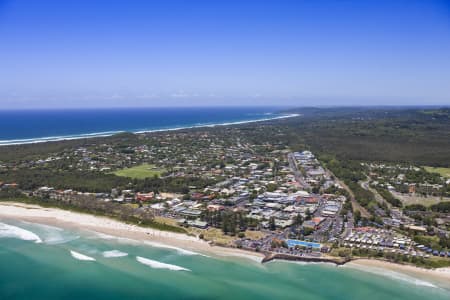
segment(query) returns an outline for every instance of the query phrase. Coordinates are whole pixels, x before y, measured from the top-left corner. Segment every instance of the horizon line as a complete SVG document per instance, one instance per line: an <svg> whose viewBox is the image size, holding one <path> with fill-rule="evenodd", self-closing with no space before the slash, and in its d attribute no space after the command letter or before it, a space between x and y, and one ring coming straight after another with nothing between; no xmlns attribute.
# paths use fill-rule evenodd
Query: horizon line
<svg viewBox="0 0 450 300"><path fill-rule="evenodd" d="M445 108L450 107L450 103L448 104L342 104L332 105L328 104L318 105L201 105L187 106L183 105L177 106L97 106L87 107L89 106L81 107L31 107L9 108L0 108L0 111L27 111L50 110L105 110L128 109L191 109L214 108L220 109L221 108L227 109L234 108L268 108L287 109L316 108L320 109L327 108L352 108L350 107L359 108L422 108L426 107L435 108Z"/></svg>

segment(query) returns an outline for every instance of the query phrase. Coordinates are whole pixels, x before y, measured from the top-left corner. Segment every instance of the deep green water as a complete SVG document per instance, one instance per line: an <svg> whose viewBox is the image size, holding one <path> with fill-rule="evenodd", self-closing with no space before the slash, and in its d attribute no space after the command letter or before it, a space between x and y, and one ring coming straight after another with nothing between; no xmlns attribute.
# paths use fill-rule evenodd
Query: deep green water
<svg viewBox="0 0 450 300"><path fill-rule="evenodd" d="M263 265L247 259L225 258L215 258L146 245L141 243L110 238L87 232L76 232L35 224L0 219L0 284L0 299L192 299L396 299L450 299L450 282L448 287L439 286L423 279L418 280L408 276L390 272L386 275L371 273L347 267L339 267L323 264L300 264L285 262L274 262ZM159 269L137 262L137 256L172 265L164 269ZM104 257L103 251L118 250L129 255L111 258ZM92 257L96 261L83 261L72 257L70 250ZM41 239L41 244L25 238L36 238L31 232ZM191 271L177 271L171 269L181 267ZM28 230L17 233L17 227ZM16 227L5 227L5 223Z"/></svg>

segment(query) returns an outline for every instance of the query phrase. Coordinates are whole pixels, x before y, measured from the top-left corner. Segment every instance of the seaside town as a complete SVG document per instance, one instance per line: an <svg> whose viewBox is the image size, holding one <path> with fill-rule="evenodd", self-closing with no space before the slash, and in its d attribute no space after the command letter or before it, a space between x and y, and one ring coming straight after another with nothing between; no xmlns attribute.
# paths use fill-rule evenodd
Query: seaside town
<svg viewBox="0 0 450 300"><path fill-rule="evenodd" d="M44 169L62 169L123 179L110 189L96 192L50 186L26 186L0 178L0 188L2 192L14 191L32 198L83 207L109 205L114 209L128 214L144 225L147 220L203 239L214 245L238 248L265 253L267 259L280 258L299 260L344 262L354 257L372 257L433 267L435 259L450 259L450 242L449 179L416 166L361 163L367 179L359 182L360 188L373 194L375 201L367 203L358 200L345 183L338 178L309 150L294 151L280 141L257 143L237 128L219 129L219 134L211 130L178 131L152 134L141 134L131 143L94 143L81 147L67 148L52 155L24 161L0 162L0 171ZM156 188L153 181L158 181Z"/></svg>
<svg viewBox="0 0 450 300"><path fill-rule="evenodd" d="M335 0L193 1L175 0L17 1L0 0L0 300L121 300L144 299L171 300L425 300L450 300L450 0Z"/></svg>

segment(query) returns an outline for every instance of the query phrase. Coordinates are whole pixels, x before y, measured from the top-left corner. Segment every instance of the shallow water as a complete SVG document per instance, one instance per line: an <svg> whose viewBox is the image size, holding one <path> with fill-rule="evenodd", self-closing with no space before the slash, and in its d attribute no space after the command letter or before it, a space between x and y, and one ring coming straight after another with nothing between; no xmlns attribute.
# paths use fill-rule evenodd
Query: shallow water
<svg viewBox="0 0 450 300"><path fill-rule="evenodd" d="M0 220L3 224L21 229L22 235L13 236L0 231L0 299L183 299L398 299L421 299L428 297L435 299L450 299L450 287L442 287L430 281L392 272L381 275L373 270L367 272L352 268L334 266L326 264L305 264L275 261L264 265L245 258L215 258L156 245L140 243L130 243L123 239L117 239L88 232L76 232L50 226L6 220ZM23 237L39 236L40 243L35 239Z"/></svg>

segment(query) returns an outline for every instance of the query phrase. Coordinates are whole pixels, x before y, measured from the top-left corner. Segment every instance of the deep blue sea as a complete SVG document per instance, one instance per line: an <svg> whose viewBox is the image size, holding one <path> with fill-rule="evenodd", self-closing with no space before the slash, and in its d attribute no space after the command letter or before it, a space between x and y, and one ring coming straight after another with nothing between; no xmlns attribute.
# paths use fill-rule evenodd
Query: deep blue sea
<svg viewBox="0 0 450 300"><path fill-rule="evenodd" d="M0 145L36 142L41 141L79 138L89 136L103 136L125 131L132 132L137 132L192 127L226 124L271 119L281 117L277 112L281 108L271 107L217 107L213 108L144 108L98 109L44 110L8 110L0 111Z"/></svg>

